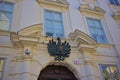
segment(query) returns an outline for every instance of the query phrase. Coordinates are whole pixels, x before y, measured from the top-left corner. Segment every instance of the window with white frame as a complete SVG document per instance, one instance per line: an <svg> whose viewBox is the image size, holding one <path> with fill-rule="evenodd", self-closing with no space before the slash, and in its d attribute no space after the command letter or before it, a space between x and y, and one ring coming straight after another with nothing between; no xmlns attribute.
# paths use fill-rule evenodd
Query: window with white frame
<svg viewBox="0 0 120 80"><path fill-rule="evenodd" d="M120 5L118 0L110 0L110 3L118 6Z"/></svg>
<svg viewBox="0 0 120 80"><path fill-rule="evenodd" d="M0 59L0 80L2 79L3 67L4 63L4 59Z"/></svg>
<svg viewBox="0 0 120 80"><path fill-rule="evenodd" d="M86 18L89 30L91 37L95 40L100 43L108 43L107 40L107 39L104 32L102 25L100 20L91 18L86 17L88 18Z"/></svg>
<svg viewBox="0 0 120 80"><path fill-rule="evenodd" d="M45 35L53 37L64 37L64 31L63 26L62 13L60 12L53 11L49 10L45 10L44 13L44 25Z"/></svg>
<svg viewBox="0 0 120 80"><path fill-rule="evenodd" d="M115 65L111 65L101 64L100 67L101 72L102 76L102 79L105 80L120 80L120 73L118 67Z"/></svg>
<svg viewBox="0 0 120 80"><path fill-rule="evenodd" d="M13 10L13 3L6 2L2 1L0 1L0 29L5 30L10 30L11 23Z"/></svg>

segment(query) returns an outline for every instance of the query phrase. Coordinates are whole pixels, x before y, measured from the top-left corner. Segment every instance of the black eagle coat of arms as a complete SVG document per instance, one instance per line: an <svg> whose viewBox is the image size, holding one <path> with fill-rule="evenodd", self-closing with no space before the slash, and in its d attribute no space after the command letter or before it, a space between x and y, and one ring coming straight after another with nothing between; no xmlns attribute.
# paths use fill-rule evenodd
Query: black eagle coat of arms
<svg viewBox="0 0 120 80"><path fill-rule="evenodd" d="M63 61L67 56L68 58L71 50L70 47L72 46L68 45L70 44L66 42L66 41L62 43L61 44L61 39L59 38L57 38L57 42L56 43L53 39L48 41L50 42L47 44L48 51L51 56L54 56L56 61Z"/></svg>

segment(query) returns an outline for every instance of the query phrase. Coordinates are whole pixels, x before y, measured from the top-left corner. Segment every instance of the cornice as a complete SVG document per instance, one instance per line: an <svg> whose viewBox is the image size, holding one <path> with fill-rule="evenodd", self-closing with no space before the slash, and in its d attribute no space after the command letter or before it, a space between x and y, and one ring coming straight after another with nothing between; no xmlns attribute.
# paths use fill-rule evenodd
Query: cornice
<svg viewBox="0 0 120 80"><path fill-rule="evenodd" d="M15 46L22 47L26 45L34 46L39 43L47 44L49 41L49 40L53 39L58 40L54 37L45 36L41 33L43 33L42 24L36 24L25 28L21 30L16 33L10 33L10 38L14 45ZM69 40L67 39L62 39L62 41Z"/></svg>
<svg viewBox="0 0 120 80"><path fill-rule="evenodd" d="M96 44L96 41L94 40L88 35L84 33L79 30L76 29L74 32L69 35L70 40L76 41L80 43L81 45L81 43L84 44Z"/></svg>
<svg viewBox="0 0 120 80"><path fill-rule="evenodd" d="M79 50L85 54L88 53L92 54L96 52L96 50L94 45L86 44L81 44L80 43Z"/></svg>
<svg viewBox="0 0 120 80"><path fill-rule="evenodd" d="M97 6L96 6L93 8L90 7L89 4L82 4L81 6L80 4L79 10L82 14L86 15L86 16L90 14L96 16L100 17L98 16L104 16L105 12L103 9Z"/></svg>
<svg viewBox="0 0 120 80"><path fill-rule="evenodd" d="M107 44L97 43L96 45L95 43L95 48L99 47L106 48L113 48L114 45L112 44Z"/></svg>
<svg viewBox="0 0 120 80"><path fill-rule="evenodd" d="M36 25L32 25L22 29L18 31L18 35L26 36L30 36L39 37L41 34L42 36L43 27L42 29L42 24L34 24ZM36 32L36 36L35 34ZM34 35L33 36L33 34L34 34Z"/></svg>
<svg viewBox="0 0 120 80"><path fill-rule="evenodd" d="M30 46L35 45L39 42L39 41L41 34L42 36L42 30L43 32L42 27L42 25L40 24L37 24L30 26L21 30L16 33L11 33L10 36L11 40L15 46L21 47L25 45L32 45ZM34 34L34 35L33 36L33 34Z"/></svg>
<svg viewBox="0 0 120 80"><path fill-rule="evenodd" d="M35 45L36 45L36 44L39 40L39 38L35 37L27 36L23 36L16 34L18 33L14 34L16 33L11 33L11 36L10 36L12 43L13 41L14 46L23 47L21 46L28 45L32 45L30 46Z"/></svg>
<svg viewBox="0 0 120 80"><path fill-rule="evenodd" d="M7 75L12 76L21 75L28 74L32 76L38 77L38 75L34 73L30 72L23 72L19 73L12 73Z"/></svg>
<svg viewBox="0 0 120 80"><path fill-rule="evenodd" d="M23 56L18 56L14 57L14 60L12 60L18 62L21 61L31 61L33 56L29 55L21 55Z"/></svg>
<svg viewBox="0 0 120 80"><path fill-rule="evenodd" d="M69 4L66 0L35 0L39 3L43 3L52 5L64 7L68 8Z"/></svg>

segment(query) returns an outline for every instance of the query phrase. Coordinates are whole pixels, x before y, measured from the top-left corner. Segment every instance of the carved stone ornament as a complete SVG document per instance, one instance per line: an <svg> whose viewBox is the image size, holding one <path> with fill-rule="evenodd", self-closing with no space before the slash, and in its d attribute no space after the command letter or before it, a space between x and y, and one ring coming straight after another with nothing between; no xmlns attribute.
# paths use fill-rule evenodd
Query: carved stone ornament
<svg viewBox="0 0 120 80"><path fill-rule="evenodd" d="M61 39L59 38L56 39L59 41L55 42L53 39L48 41L50 42L47 44L48 51L51 56L54 56L56 61L62 61L67 57L69 57L70 51L71 51L69 43L66 42L66 41L62 43L61 44Z"/></svg>

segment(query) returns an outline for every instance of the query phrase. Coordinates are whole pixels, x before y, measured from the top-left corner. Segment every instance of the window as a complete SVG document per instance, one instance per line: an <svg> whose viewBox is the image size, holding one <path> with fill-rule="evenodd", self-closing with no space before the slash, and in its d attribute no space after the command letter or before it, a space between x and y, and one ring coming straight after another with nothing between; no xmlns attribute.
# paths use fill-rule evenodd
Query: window
<svg viewBox="0 0 120 80"><path fill-rule="evenodd" d="M13 5L12 3L4 2L5 1L0 1L0 29L5 30L10 30L11 21L12 19Z"/></svg>
<svg viewBox="0 0 120 80"><path fill-rule="evenodd" d="M118 1L119 0L110 0L110 3L116 5L120 6L118 5L120 5Z"/></svg>
<svg viewBox="0 0 120 80"><path fill-rule="evenodd" d="M2 79L3 68L4 60L5 59L0 59L0 80Z"/></svg>
<svg viewBox="0 0 120 80"><path fill-rule="evenodd" d="M90 34L92 38L98 42L103 43L107 43L107 39L105 35L104 31L102 27L101 21L97 19L87 18L86 17L87 21L87 22L89 29Z"/></svg>
<svg viewBox="0 0 120 80"><path fill-rule="evenodd" d="M47 36L58 37L63 37L64 35L63 23L62 18L62 13L48 10L45 10L44 18L45 18L44 24L45 28L45 33Z"/></svg>
<svg viewBox="0 0 120 80"><path fill-rule="evenodd" d="M120 74L118 69L116 65L100 65L101 73L102 71L103 80L120 80Z"/></svg>

